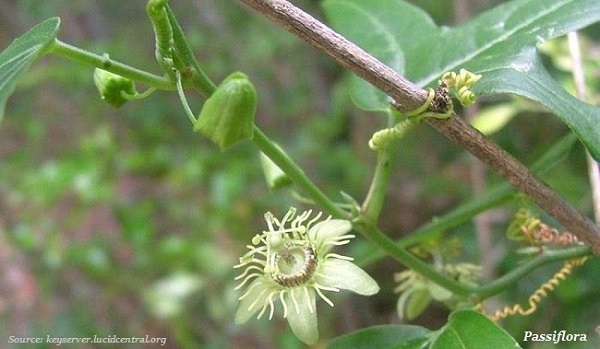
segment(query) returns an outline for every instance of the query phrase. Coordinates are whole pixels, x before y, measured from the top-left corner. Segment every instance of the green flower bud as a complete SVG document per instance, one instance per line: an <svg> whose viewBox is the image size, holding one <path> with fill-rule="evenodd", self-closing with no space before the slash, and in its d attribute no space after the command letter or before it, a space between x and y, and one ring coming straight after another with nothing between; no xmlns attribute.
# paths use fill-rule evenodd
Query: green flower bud
<svg viewBox="0 0 600 349"><path fill-rule="evenodd" d="M214 93L206 101L194 126L194 130L201 133L209 138L223 150L241 141L253 138L254 119L257 103L256 90L246 75L240 72L234 72L227 77L218 87Z"/></svg>
<svg viewBox="0 0 600 349"><path fill-rule="evenodd" d="M121 106L129 100L125 96L132 96L137 94L133 81L129 79L102 69L96 68L94 72L94 82L100 94L102 99L117 108Z"/></svg>
<svg viewBox="0 0 600 349"><path fill-rule="evenodd" d="M288 177L286 173L281 170L274 162L263 153L261 151L260 155L261 163L263 171L269 189L273 190L289 186L292 184L292 180Z"/></svg>

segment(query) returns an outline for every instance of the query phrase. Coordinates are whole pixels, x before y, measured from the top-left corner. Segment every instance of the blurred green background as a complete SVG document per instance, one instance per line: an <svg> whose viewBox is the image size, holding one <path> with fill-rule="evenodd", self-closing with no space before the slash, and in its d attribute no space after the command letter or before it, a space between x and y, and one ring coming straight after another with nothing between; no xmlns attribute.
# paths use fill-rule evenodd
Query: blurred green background
<svg viewBox="0 0 600 349"><path fill-rule="evenodd" d="M258 153L250 142L223 153L192 130L175 93L158 91L148 99L128 103L117 111L99 99L92 81L93 69L52 55L35 64L9 101L0 130L0 339L2 348L8 336L86 337L115 335L167 337L167 348L303 348L282 319L252 321L240 327L233 323L238 298L233 267L254 234L265 229L263 214L268 210L281 217L291 205L306 209L286 191L270 192L263 180ZM234 70L246 72L257 87L259 98L257 124L286 150L327 194L341 201L341 190L360 200L366 195L375 157L366 145L372 133L384 125L384 118L353 108L344 85L348 74L322 54L236 1L202 0L172 0L172 6L206 72L217 82ZM487 186L501 181L464 152L425 125L403 139L380 226L396 239L476 195L481 180ZM145 12L145 1L89 0L8 0L0 8L0 48L5 48L13 39L47 17L61 16L60 40L158 74L160 70L154 60L154 36ZM547 299L535 315L515 318L504 323L518 340L525 329L544 333L563 328L572 333L590 332L590 324L600 325L600 264L592 260ZM319 305L320 336L325 339L372 324L399 323L392 274L404 268L388 258L368 268L383 288L379 295L367 299L346 294L334 295L335 308ZM447 232L462 245L465 254L457 258L477 263L480 257L489 265L487 276L500 275L518 262L503 234L517 205L494 209L482 219L492 244L481 246L481 220ZM528 165L569 130L555 118L542 111L524 111L491 138ZM566 160L544 178L583 212L592 212L582 147L577 145ZM441 24L451 24L468 18L464 1L413 1L428 11ZM529 294L561 266L543 267L498 299L500 303L525 302ZM586 31L593 89L598 87L598 27ZM433 305L413 323L436 329L445 323L448 311L442 305ZM322 19L319 1L299 0L294 3ZM471 1L470 12L477 13L501 1ZM204 99L188 92L189 103L198 111ZM558 79L570 80L569 72L552 68ZM368 243L357 237L351 250L359 250ZM495 98L484 100L484 106L508 101ZM549 66L556 62L548 55Z"/></svg>

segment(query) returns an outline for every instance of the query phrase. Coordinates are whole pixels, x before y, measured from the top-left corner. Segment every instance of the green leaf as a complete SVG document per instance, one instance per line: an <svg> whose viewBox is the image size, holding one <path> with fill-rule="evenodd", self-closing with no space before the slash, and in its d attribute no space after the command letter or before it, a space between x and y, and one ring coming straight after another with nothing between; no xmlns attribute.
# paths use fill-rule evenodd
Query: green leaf
<svg viewBox="0 0 600 349"><path fill-rule="evenodd" d="M361 47L368 49L369 53L400 73L404 73L404 56L397 33L406 32L412 27L434 26L433 22L423 23L419 21L419 16L415 16L416 21L398 21L395 14L407 8L400 2L370 1L367 10L360 1L355 2L344 1L340 4L336 1L325 1L323 5L335 28L342 29L343 33L355 43ZM385 110L389 104L389 98L385 94L357 76L353 76L351 82L351 97L356 105L365 110ZM411 7L409 11L416 9ZM410 14L406 17L411 18Z"/></svg>
<svg viewBox="0 0 600 349"><path fill-rule="evenodd" d="M520 348L519 344L506 332L483 314L472 310L462 310L454 312L450 315L448 323L442 328L434 339L430 349L478 349L482 348L509 349Z"/></svg>
<svg viewBox="0 0 600 349"><path fill-rule="evenodd" d="M2 120L7 99L8 99L13 92L18 81L35 61L44 54L44 49L56 38L60 22L59 17L52 17L40 23L18 38L13 41L4 51L0 53L0 121Z"/></svg>
<svg viewBox="0 0 600 349"><path fill-rule="evenodd" d="M369 349L376 348L381 349L392 348L396 348L403 343L405 343L417 338L426 336L430 331L425 328L419 326L405 325L381 325L367 328L338 337L332 340L327 347L329 349Z"/></svg>
<svg viewBox="0 0 600 349"><path fill-rule="evenodd" d="M600 0L517 0L504 3L455 28L436 27L427 13L405 2L397 0L324 0L325 12L335 28L369 52L384 50L380 39L372 39L377 33L385 33L386 37L392 35L398 41L387 47L388 51L400 50L405 57L405 75L420 86L433 85L446 71L458 71L461 67L484 76L473 89L479 95L506 93L514 93L538 102L548 108L570 127L587 147L595 158L600 159L600 109L589 106L570 95L551 78L540 62L536 44L584 27L600 20ZM358 22L363 27L365 17L382 27L376 32L356 29ZM387 100L371 100L366 110L379 110L387 107ZM402 27L399 23L420 23ZM391 64L383 57L378 57L386 64ZM364 90L355 93L373 94Z"/></svg>

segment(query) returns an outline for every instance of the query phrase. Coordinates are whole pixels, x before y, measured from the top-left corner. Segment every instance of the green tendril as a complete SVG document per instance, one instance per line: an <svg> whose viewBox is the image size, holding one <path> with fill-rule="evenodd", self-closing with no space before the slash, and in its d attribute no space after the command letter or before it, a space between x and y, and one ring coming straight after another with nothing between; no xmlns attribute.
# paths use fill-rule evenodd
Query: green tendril
<svg viewBox="0 0 600 349"><path fill-rule="evenodd" d="M155 54L156 59L159 64L171 78L175 78L172 68L173 66L173 31L165 8L167 1L165 0L150 0L147 5L147 12L152 24L155 34L156 45Z"/></svg>
<svg viewBox="0 0 600 349"><path fill-rule="evenodd" d="M422 114L428 110L432 101L434 100L435 96L435 90L429 87L428 92L428 97L426 101L419 107L413 110L406 113L407 118L408 117L417 117L421 114Z"/></svg>
<svg viewBox="0 0 600 349"><path fill-rule="evenodd" d="M176 83L178 95L179 97L185 112L192 124L194 126L196 122L196 118L193 113L186 99L181 80L181 76L180 72L175 69L173 69L174 74L176 78Z"/></svg>
<svg viewBox="0 0 600 349"><path fill-rule="evenodd" d="M431 117L443 119L447 118L451 115L452 111L442 114L429 111L432 101L434 101L436 95L436 91L430 88L427 100L419 107L406 113L405 112L406 118L390 128L388 128L375 132L369 141L369 146L372 150L377 151L384 149L388 143L401 138L424 118ZM393 101L391 105L395 105Z"/></svg>
<svg viewBox="0 0 600 349"><path fill-rule="evenodd" d="M407 118L396 124L394 127L388 128L375 132L369 141L369 146L372 150L377 151L384 149L387 144L392 141L401 138L419 122L411 118Z"/></svg>
<svg viewBox="0 0 600 349"><path fill-rule="evenodd" d="M448 72L444 73L440 81L441 82L445 82L449 87L453 87L455 90L455 97L463 106L467 106L473 104L476 100L476 95L469 89L472 87L481 79L482 75L475 74L465 69L461 69L458 75L454 72Z"/></svg>
<svg viewBox="0 0 600 349"><path fill-rule="evenodd" d="M149 96L154 92L156 91L156 88L150 87L152 88L149 88L145 91L141 93L129 94L123 91L121 91L121 95L124 99L132 101L136 100L140 100L145 98Z"/></svg>

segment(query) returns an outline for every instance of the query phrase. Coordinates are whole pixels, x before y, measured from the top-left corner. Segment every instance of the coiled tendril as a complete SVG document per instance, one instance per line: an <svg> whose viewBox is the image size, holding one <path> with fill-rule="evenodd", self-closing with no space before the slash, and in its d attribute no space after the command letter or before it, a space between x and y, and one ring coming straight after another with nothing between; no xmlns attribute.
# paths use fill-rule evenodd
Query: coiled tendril
<svg viewBox="0 0 600 349"><path fill-rule="evenodd" d="M565 261L564 266L548 281L540 286L528 299L528 308L523 308L519 303L512 306L507 306L501 310L497 310L490 318L495 321L497 321L518 314L524 316L526 316L534 313L537 309L538 304L551 292L561 283L559 282L566 280L569 275L571 275L574 269L584 264L588 260L588 256L577 259L569 260Z"/></svg>
<svg viewBox="0 0 600 349"><path fill-rule="evenodd" d="M556 229L549 226L536 217L527 209L521 208L517 212L513 221L507 230L509 238L519 241L523 241L533 246L540 246L548 244L558 245L562 246L576 244L581 244L574 235L568 232L560 232ZM528 308L524 308L519 304L508 306L496 311L490 318L496 321L518 314L524 316L532 314L536 311L539 303L563 281L578 267L582 265L588 260L587 256L581 258L568 260L564 263L563 267L546 282L539 287L528 299Z"/></svg>
<svg viewBox="0 0 600 349"><path fill-rule="evenodd" d="M441 79L441 82L445 82L449 87L454 87L456 91L455 97L463 106L467 106L473 104L476 100L476 95L469 89L476 83L481 79L482 75L475 74L465 69L461 69L457 75L455 72L448 72L444 73Z"/></svg>

